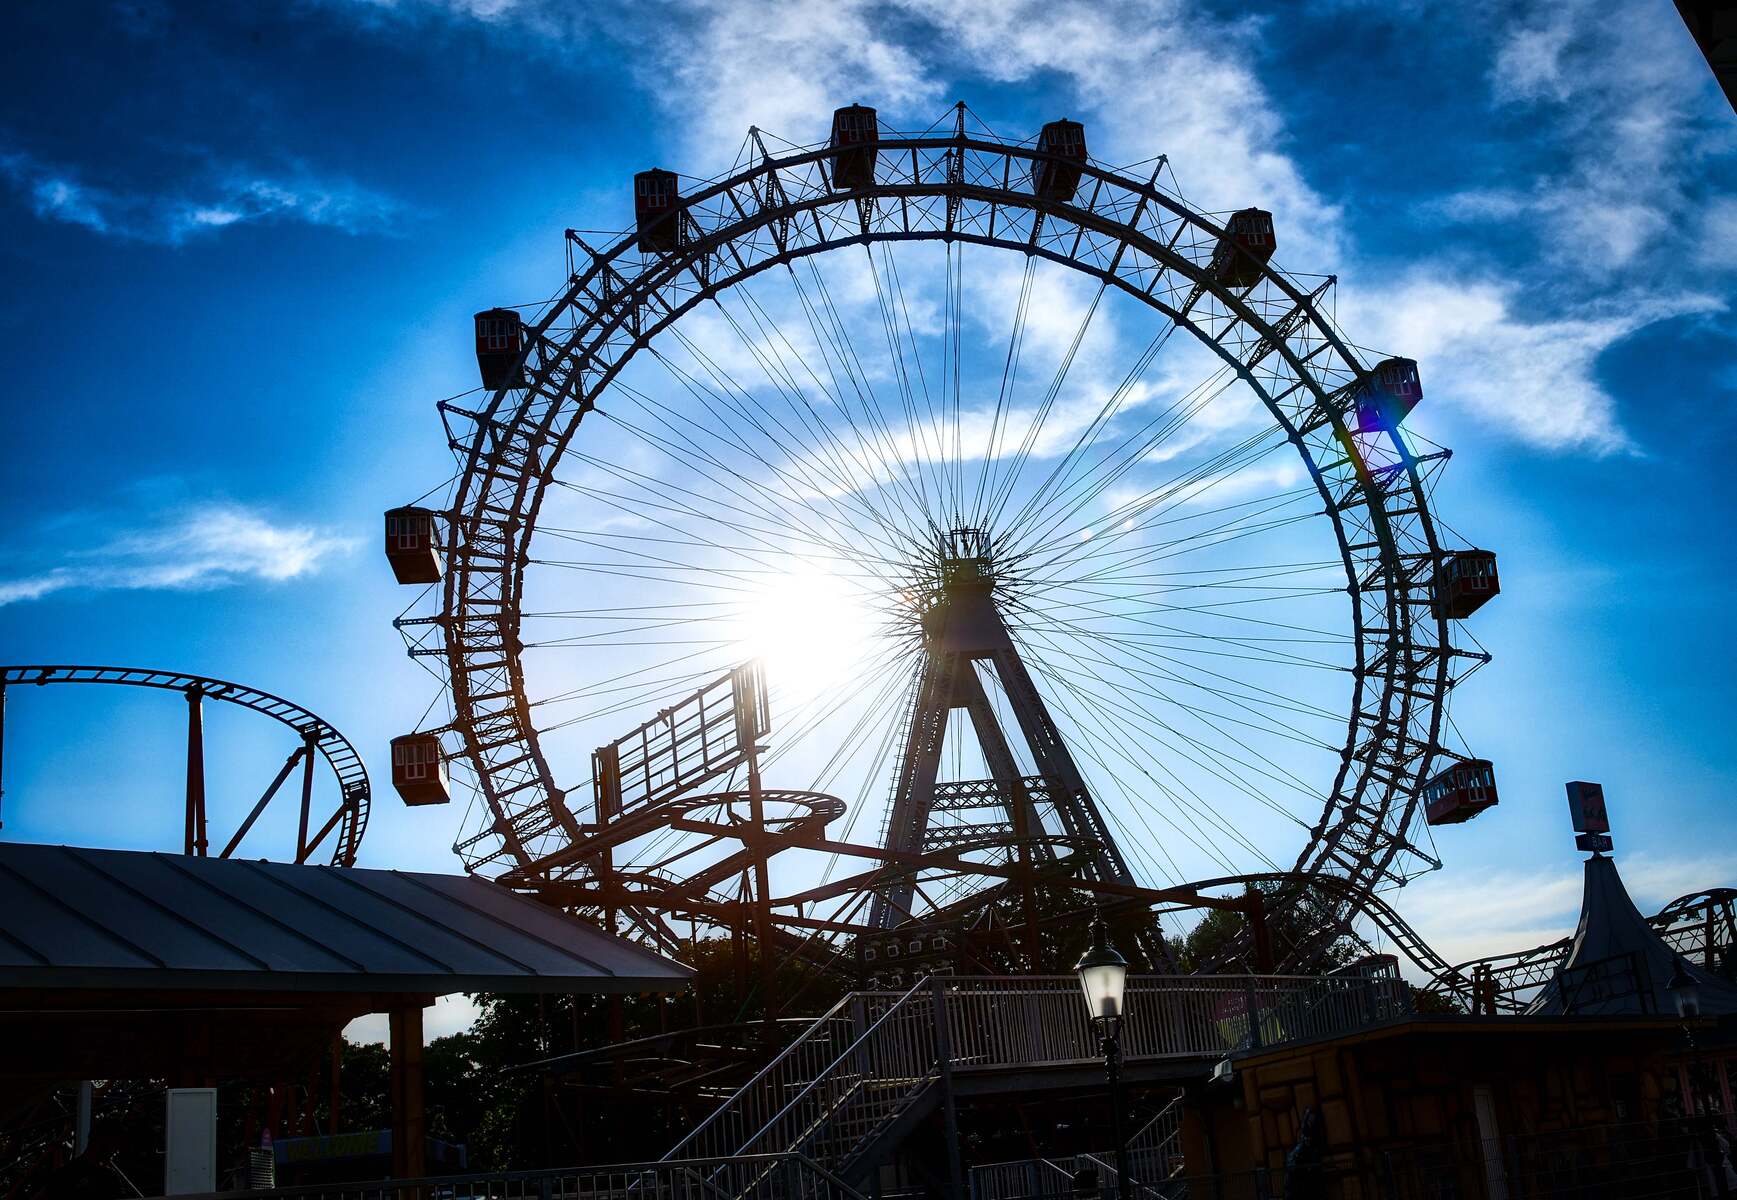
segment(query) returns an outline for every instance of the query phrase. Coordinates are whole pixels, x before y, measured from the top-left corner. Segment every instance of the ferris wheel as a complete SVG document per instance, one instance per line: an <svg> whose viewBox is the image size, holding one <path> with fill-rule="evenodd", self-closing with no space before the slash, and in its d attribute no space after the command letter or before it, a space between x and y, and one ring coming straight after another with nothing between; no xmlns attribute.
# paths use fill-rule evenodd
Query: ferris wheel
<svg viewBox="0 0 1737 1200"><path fill-rule="evenodd" d="M440 499L387 512L387 553L401 582L424 586L399 623L413 655L443 678L446 711L394 744L394 782L409 803L466 802L457 849L469 869L561 896L668 947L677 921L727 925L757 884L762 924L807 937L851 937L962 912L1022 869L1066 875L1105 895L1190 907L1255 879L1289 881L1323 937L1388 908L1378 895L1441 863L1431 828L1468 819L1496 802L1493 768L1453 744L1445 707L1455 683L1488 659L1462 625L1499 588L1493 554L1448 537L1430 499L1449 452L1401 429L1423 392L1416 362L1359 348L1331 320L1334 277L1283 272L1272 261L1284 214L1199 212L1182 199L1165 158L1117 168L1089 157L1084 126L1057 120L1023 141L994 135L961 104L929 130L894 132L862 105L837 110L827 142L800 147L752 130L733 171L710 181L649 169L634 177L635 226L608 241L568 230L565 280L549 301L476 315L480 390L440 405L458 467ZM733 730L743 751L679 795L657 783L650 738L698 713L696 729ZM646 821L624 821L617 752L636 725ZM705 717L705 696L729 683L736 724Z"/></svg>

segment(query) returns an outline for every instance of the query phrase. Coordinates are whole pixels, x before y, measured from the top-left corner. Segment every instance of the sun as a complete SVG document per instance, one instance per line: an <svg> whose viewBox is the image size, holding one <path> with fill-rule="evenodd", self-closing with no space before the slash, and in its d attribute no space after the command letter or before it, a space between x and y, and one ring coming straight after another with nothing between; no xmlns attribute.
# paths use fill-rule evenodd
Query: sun
<svg viewBox="0 0 1737 1200"><path fill-rule="evenodd" d="M862 580L851 579L809 559L794 559L790 570L756 586L742 607L740 640L748 656L764 661L769 683L791 700L800 701L850 686L875 646L876 618Z"/></svg>

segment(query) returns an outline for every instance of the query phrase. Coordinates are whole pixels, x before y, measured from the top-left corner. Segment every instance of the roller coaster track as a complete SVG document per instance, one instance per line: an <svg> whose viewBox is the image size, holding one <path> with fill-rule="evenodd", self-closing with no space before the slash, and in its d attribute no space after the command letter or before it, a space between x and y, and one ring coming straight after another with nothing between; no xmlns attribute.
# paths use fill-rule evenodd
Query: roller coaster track
<svg viewBox="0 0 1737 1200"><path fill-rule="evenodd" d="M284 698L238 683L179 672L109 666L52 665L15 665L0 667L0 716L3 720L5 689L24 685L99 684L132 686L179 692L189 699L191 711L189 762L193 766L198 701L212 698L268 716L294 731L302 743L223 854L232 850L299 758L317 751L326 761L338 782L340 798L337 808L309 838L305 817L295 860L304 862L327 837L336 832L331 864L353 866L370 811L370 786L363 760L348 739L318 715ZM202 740L199 743L199 800L202 821L203 793ZM193 782L190 778L189 799L192 803Z"/></svg>
<svg viewBox="0 0 1737 1200"><path fill-rule="evenodd" d="M1360 897L1361 912L1397 950L1428 974L1438 988L1470 1003L1481 986L1487 1000L1503 1011L1518 1011L1525 1006L1520 994L1548 982L1568 955L1573 937L1525 950L1451 965L1389 904L1377 894ZM1707 969L1715 969L1737 949L1737 889L1717 888L1680 896L1648 920L1668 945L1687 955L1699 955ZM1323 891L1341 900L1350 885L1336 876L1278 872L1210 880L1192 886L1201 889L1238 884L1270 884Z"/></svg>

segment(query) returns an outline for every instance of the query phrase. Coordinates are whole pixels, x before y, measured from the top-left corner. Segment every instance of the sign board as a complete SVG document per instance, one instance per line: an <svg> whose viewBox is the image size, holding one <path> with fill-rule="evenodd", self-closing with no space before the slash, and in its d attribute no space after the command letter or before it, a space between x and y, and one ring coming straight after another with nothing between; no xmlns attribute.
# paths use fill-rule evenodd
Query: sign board
<svg viewBox="0 0 1737 1200"><path fill-rule="evenodd" d="M1578 833L1593 834L1606 834L1611 831L1602 786L1593 782L1575 781L1567 783L1566 787L1571 812L1573 829Z"/></svg>
<svg viewBox="0 0 1737 1200"><path fill-rule="evenodd" d="M669 800L741 765L771 728L762 663L757 660L732 669L622 737L594 751L593 772L597 824L603 825L622 815Z"/></svg>
<svg viewBox="0 0 1737 1200"><path fill-rule="evenodd" d="M165 1128L164 1195L211 1193L216 1191L216 1138L217 1092L216 1088L178 1088L166 1092Z"/></svg>

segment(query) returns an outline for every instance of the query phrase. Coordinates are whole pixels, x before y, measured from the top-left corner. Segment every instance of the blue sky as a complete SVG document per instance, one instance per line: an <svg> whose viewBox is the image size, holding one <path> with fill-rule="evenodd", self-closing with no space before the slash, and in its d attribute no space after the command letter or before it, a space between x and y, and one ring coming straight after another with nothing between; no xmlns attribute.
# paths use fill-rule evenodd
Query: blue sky
<svg viewBox="0 0 1737 1200"><path fill-rule="evenodd" d="M1276 213L1284 266L1339 276L1337 320L1358 342L1418 358L1429 395L1412 428L1456 451L1436 503L1455 530L1502 553L1504 592L1473 629L1495 658L1456 698L1453 714L1468 746L1499 765L1502 807L1437 839L1448 869L1411 886L1400 906L1452 956L1528 945L1571 928L1579 881L1560 786L1571 777L1605 782L1631 882L1645 903L1737 876L1728 725L1737 697L1725 599L1737 557L1726 471L1736 449L1737 122L1668 4L1212 4L656 2L621 11L522 0L340 0L246 7L133 0L12 9L0 64L9 83L0 122L0 353L4 358L0 659L161 665L237 679L296 698L345 730L371 760L378 790L363 863L450 870L458 810L404 810L386 786L383 748L437 697L389 626L405 603L377 552L380 510L438 485L450 469L432 403L475 385L467 328L473 309L546 297L561 281L563 227L620 229L630 220L628 177L654 163L702 177L729 167L751 123L799 143L822 136L833 106L861 100L899 128L926 127L959 98L994 129L1023 136L1059 114L1085 121L1095 156L1116 163L1168 153L1179 189L1205 211L1256 203ZM169 698L41 691L10 698L4 837L172 847L179 834L179 706ZM212 717L214 769L244 808L289 748L248 723Z"/></svg>

